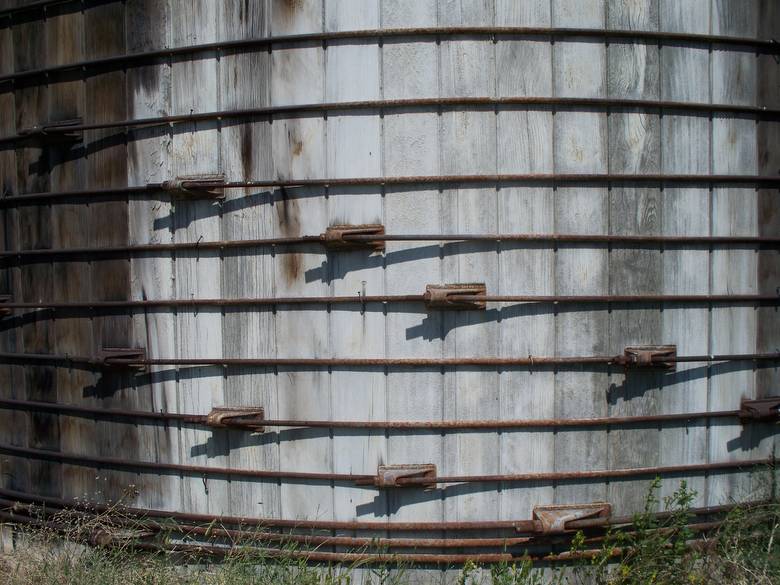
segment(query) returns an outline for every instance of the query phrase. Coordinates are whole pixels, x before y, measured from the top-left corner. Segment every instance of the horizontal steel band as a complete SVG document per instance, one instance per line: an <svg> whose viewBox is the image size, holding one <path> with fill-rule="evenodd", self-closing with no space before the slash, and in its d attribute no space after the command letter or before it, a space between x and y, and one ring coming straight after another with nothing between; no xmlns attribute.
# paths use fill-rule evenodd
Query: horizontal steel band
<svg viewBox="0 0 780 585"><path fill-rule="evenodd" d="M485 234L389 234L370 236L343 236L346 241L367 242L517 242L560 244L609 244L623 246L635 246L652 245L680 247L685 246L741 246L780 247L780 237L766 236L670 236L571 234ZM163 252L246 249L268 246L286 246L320 244L326 243L321 235L309 236L235 240L186 242L79 248L35 249L12 251L0 251L0 261L17 262L76 257L79 259L97 257L153 254Z"/></svg>
<svg viewBox="0 0 780 585"><path fill-rule="evenodd" d="M625 366L624 356L538 356L516 357L464 357L442 358L222 358L177 358L161 357L157 358L105 360L96 357L25 353L1 352L0 358L9 362L24 363L40 363L70 367L80 365L98 368L117 366L121 367L172 366L246 366L269 367L285 366L302 367L336 367L340 366L363 367L435 367L458 366L521 366L525 367L578 365ZM768 353L702 355L681 356L659 359L658 363L722 362L737 361L780 361L780 352Z"/></svg>
<svg viewBox="0 0 780 585"><path fill-rule="evenodd" d="M361 186L372 186L380 188L395 186L415 186L423 185L436 187L481 184L493 186L504 183L561 185L570 186L580 184L601 184L606 185L637 184L662 187L668 185L699 185L703 186L738 185L766 188L780 186L780 175L721 175L645 174L586 173L570 174L485 174L401 176L267 180L258 179L228 182L218 186L208 185L208 189L232 189L263 188L267 189L322 188L326 190L330 188ZM110 199L131 197L168 196L159 182L145 185L97 189L44 192L8 195L0 199L0 207L11 207L66 199ZM186 188L197 189L200 184L194 182L185 184Z"/></svg>
<svg viewBox="0 0 780 585"><path fill-rule="evenodd" d="M416 304L426 302L423 295L369 295L244 298L203 298L114 301L79 301L1 302L0 308L26 310L32 309L102 311L111 311L122 309L221 307L296 305L365 304ZM576 296L554 295L453 295L451 299L466 302L515 303L560 304L646 304L650 303L727 304L780 303L780 295L656 295L582 295Z"/></svg>
<svg viewBox="0 0 780 585"><path fill-rule="evenodd" d="M651 100L608 98L552 97L519 97L456 97L350 101L271 106L263 106L132 119L62 125L54 123L48 127L45 123L36 128L22 129L19 134L0 137L0 144L16 142L36 137L63 135L92 130L142 128L164 125L191 123L205 121L248 118L260 116L273 116L336 112L404 110L411 108L437 110L447 108L545 107L615 109L662 111L678 111L712 115L734 115L773 119L780 117L780 109L754 106Z"/></svg>
<svg viewBox="0 0 780 585"><path fill-rule="evenodd" d="M70 71L88 71L96 69L124 68L162 59L220 51L236 51L268 48L277 45L324 43L331 41L366 40L375 40L380 44L383 40L410 37L434 40L457 36L484 37L492 41L494 37L524 38L571 38L603 39L607 42L614 41L658 43L672 45L683 43L706 45L713 44L751 49L772 54L780 52L780 47L776 41L744 37L652 31L573 28L513 27L419 27L307 33L222 41L202 44L160 49L75 62L1 75L0 82L7 82L38 77L47 77ZM0 17L36 7L29 6L0 10ZM74 0L52 0L37 4L48 5L68 3Z"/></svg>
<svg viewBox="0 0 780 585"><path fill-rule="evenodd" d="M41 10L44 14L40 16L45 18L47 9L66 4L78 4L80 8L83 8L84 0L39 0L24 3L8 8L0 9L0 18L5 18L12 17L18 14ZM121 0L100 0L99 4L111 2L117 2ZM0 23L0 26L7 25L6 23ZM92 0L93 5L96 0Z"/></svg>
<svg viewBox="0 0 780 585"><path fill-rule="evenodd" d="M582 427L660 423L674 421L688 421L698 419L737 418L740 414L739 409L729 411L701 412L636 416L571 419L464 420L398 421L338 421L316 420L285 420L263 419L262 425L268 427L337 428L354 429L371 429L458 430L530 428L567 427ZM205 425L207 421L207 415L92 408L75 405L20 400L0 399L0 408L54 413L63 415L93 417L103 419L122 419L134 421L141 420L190 423Z"/></svg>
<svg viewBox="0 0 780 585"><path fill-rule="evenodd" d="M89 456L0 444L0 452L12 455L88 467L124 469L144 469L156 472L166 472L207 476L226 476L267 479L307 480L317 482L345 482L368 487L374 487L375 476L362 474L328 473L226 468L133 460L109 457ZM439 476L433 481L427 478L404 478L398 480L398 485L424 485L429 484L482 483L510 482L514 483L570 481L600 479L615 479L662 475L691 474L705 474L711 472L724 472L728 470L746 470L774 464L772 458L665 466L629 468L606 470L544 472L517 474Z"/></svg>

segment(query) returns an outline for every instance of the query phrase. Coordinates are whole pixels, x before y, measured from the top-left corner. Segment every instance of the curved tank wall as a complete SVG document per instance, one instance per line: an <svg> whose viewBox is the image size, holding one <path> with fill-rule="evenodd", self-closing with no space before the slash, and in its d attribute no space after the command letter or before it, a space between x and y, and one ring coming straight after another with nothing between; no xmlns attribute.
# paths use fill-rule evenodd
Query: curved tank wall
<svg viewBox="0 0 780 585"><path fill-rule="evenodd" d="M777 188L751 178L778 173L778 121L751 113L555 102L559 98L600 98L779 107L777 56L756 48L669 38L631 39L538 34L443 33L301 41L172 56L125 66L1 85L2 135L50 122L80 118L86 123L281 105L426 98L495 98L487 104L397 107L278 113L144 127L85 129L80 141L1 144L0 165L4 195L141 186L189 175L223 173L226 181L333 179L332 185L227 188L224 201L135 195L5 206L3 227L6 251L314 236L337 224L382 224L387 234L503 233L778 237ZM102 457L220 468L375 475L379 464L431 463L445 476L566 472L756 460L773 454L772 430L734 420L581 428L447 430L272 428L258 434L173 422L155 424L5 408L0 411L0 444L83 456L85 461L50 459L13 451L2 456L2 485L8 489L64 498L115 499L135 485L128 501L139 507L235 516L370 521L523 520L540 504L607 501L616 515L639 511L651 476L554 481L458 483L426 491L417 488L375 489L348 482L246 477L119 467L87 461ZM486 311L427 311L421 303L128 308L110 311L16 311L4 319L1 337L4 352L96 356L103 347L143 347L151 358L438 358L617 355L627 346L675 344L679 355L742 354L779 351L777 304L684 302L569 304L488 303ZM1 285L14 301L30 302L421 294L428 284L480 282L494 295L776 294L780 267L776 249L747 244L735 246L589 243L388 241L384 252L324 250L320 243L161 252L6 264ZM590 366L442 367L247 365L155 366L139 374L46 364L18 364L9 359L0 368L2 398L203 416L218 406L262 407L269 419L381 421L498 420L631 416L739 409L740 399L779 395L775 363L680 363L673 373ZM773 1L581 0L483 0L467 3L438 0L257 0L128 0L51 6L46 13L20 13L0 26L0 73L8 74L87 59L222 41L309 33L417 27L564 27L774 38L780 12ZM749 175L745 182L490 180L340 185L339 178L506 174ZM661 493L668 496L685 478L703 507L755 494L760 486L749 470L664 474ZM501 104L497 98L550 97L553 103Z"/></svg>

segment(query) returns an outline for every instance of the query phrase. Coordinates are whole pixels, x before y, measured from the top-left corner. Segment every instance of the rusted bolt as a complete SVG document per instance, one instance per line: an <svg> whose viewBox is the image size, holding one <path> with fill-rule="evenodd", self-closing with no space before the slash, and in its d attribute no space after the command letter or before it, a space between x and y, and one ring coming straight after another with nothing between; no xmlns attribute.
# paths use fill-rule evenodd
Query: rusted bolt
<svg viewBox="0 0 780 585"><path fill-rule="evenodd" d="M372 485L381 489L403 487L422 487L426 490L435 489L436 485L437 472L435 464L399 464L395 465L379 465L376 476L367 480L359 480L355 483L359 485ZM425 482L403 483L407 479L425 479Z"/></svg>
<svg viewBox="0 0 780 585"><path fill-rule="evenodd" d="M12 310L7 307L3 307L3 303L10 303L13 298L9 295L0 295L0 317L8 316L12 314Z"/></svg>
<svg viewBox="0 0 780 585"><path fill-rule="evenodd" d="M175 179L162 182L162 189L171 193L173 197L185 199L224 199L225 193L221 188L226 184L225 175L221 173L214 173L210 174L204 174L179 176Z"/></svg>
<svg viewBox="0 0 780 585"><path fill-rule="evenodd" d="M146 365L143 363L146 359L146 350L143 348L103 348L97 352L97 360L104 368L131 369L141 372L146 370Z"/></svg>
<svg viewBox="0 0 780 585"><path fill-rule="evenodd" d="M263 420L264 418L264 409L256 407L216 407L206 416L206 424L211 427L216 428L224 428L241 429L259 433L264 432Z"/></svg>
<svg viewBox="0 0 780 585"><path fill-rule="evenodd" d="M427 285L424 297L425 302L428 309L474 310L484 310L487 303L474 297L486 296L486 285L483 283L468 283L465 284Z"/></svg>
<svg viewBox="0 0 780 585"><path fill-rule="evenodd" d="M50 144L66 142L74 142L83 140L83 133L79 128L83 122L82 118L75 118L66 120L49 122L18 131L21 138L40 144ZM72 131L68 128L74 127Z"/></svg>
<svg viewBox="0 0 780 585"><path fill-rule="evenodd" d="M590 518L609 518L611 514L611 504L604 502L586 504L550 505L536 506L533 511L533 517L537 527L537 532L544 534L560 534L566 532L568 522Z"/></svg>
<svg viewBox="0 0 780 585"><path fill-rule="evenodd" d="M621 365L627 368L657 368L672 371L676 370L676 358L677 356L676 345L662 345L658 346L633 346L624 348L624 354L615 358L614 363Z"/></svg>
<svg viewBox="0 0 780 585"><path fill-rule="evenodd" d="M776 422L780 421L780 396L767 398L750 400L748 399L743 399L740 406L739 416L740 420L743 424L753 421L770 422Z"/></svg>
<svg viewBox="0 0 780 585"><path fill-rule="evenodd" d="M384 226L380 224L366 224L362 225L336 225L328 227L324 233L320 236L324 246L329 249L334 250L344 250L367 249L377 251L381 251L385 249L385 241L379 241L371 240L366 237L385 234ZM349 239L358 235L361 238Z"/></svg>

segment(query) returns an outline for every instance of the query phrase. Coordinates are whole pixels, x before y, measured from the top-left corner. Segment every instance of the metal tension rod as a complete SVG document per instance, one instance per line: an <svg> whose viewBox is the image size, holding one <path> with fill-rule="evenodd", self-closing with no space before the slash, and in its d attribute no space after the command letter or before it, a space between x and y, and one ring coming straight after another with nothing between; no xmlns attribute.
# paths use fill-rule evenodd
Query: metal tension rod
<svg viewBox="0 0 780 585"><path fill-rule="evenodd" d="M202 184L195 181L187 182L181 186L188 189L232 189L263 188L268 189L319 188L326 189L349 186L373 186L380 188L391 186L404 186L415 187L421 185L456 188L461 185L483 184L494 188L497 183L544 184L552 186L571 186L580 183L594 183L606 186L626 184L636 184L661 187L667 185L745 185L764 188L780 186L780 175L729 175L633 174L600 173L596 174L536 174L492 174L399 176L270 180L249 180L226 182L220 185ZM112 199L118 197L148 197L152 194L166 192L163 183L150 183L145 185L111 188L45 192L10 195L0 199L0 208L36 204L44 201L51 203L61 200L76 199Z"/></svg>
<svg viewBox="0 0 780 585"><path fill-rule="evenodd" d="M1 352L0 359L18 363L39 363L69 367L77 365L99 368L121 368L136 369L151 366L241 366L272 367L284 366L301 367L441 367L451 366L504 367L520 366L527 367L541 366L596 365L626 367L656 367L665 368L674 363L691 362L716 362L745 361L760 362L780 360L780 352L768 353L674 356L649 356L646 363L639 363L627 353L614 356L561 356L485 357L419 358L196 358L178 358L168 357L154 358L116 357L112 356L96 357L25 353Z"/></svg>
<svg viewBox="0 0 780 585"><path fill-rule="evenodd" d="M59 452L0 444L0 453L87 467L106 467L120 469L142 469L157 472L162 471L209 476L230 476L263 479L296 479L333 482L345 482L368 487L375 487L376 476L360 474L226 468L134 460ZM522 483L596 479L614 479L686 473L700 474L738 469L747 469L774 464L772 458L738 461L727 461L710 463L584 471L546 472L515 474L439 476L432 480L426 477L398 479L397 486L404 486L438 484L512 482Z"/></svg>
<svg viewBox="0 0 780 585"><path fill-rule="evenodd" d="M509 520L421 522L375 521L338 521L324 520L240 517L223 516L122 506L120 510L123 514L139 516L145 518L161 518L209 525L240 526L246 527L257 526L306 530L385 531L436 532L459 531L510 530L520 533L534 533L538 531L538 522L534 520ZM41 506L92 511L100 514L117 508L116 506L31 494L0 487L0 496L16 501L33 503ZM572 530L600 528L633 524L634 516L606 517L567 521L567 528ZM689 512L696 516L708 516L727 513L734 508L735 504L693 508ZM766 505L766 501L754 501L737 505L752 506ZM668 518L672 513L661 512L654 514L657 519Z"/></svg>
<svg viewBox="0 0 780 585"><path fill-rule="evenodd" d="M524 242L557 244L578 243L610 244L621 246L635 246L652 245L680 247L690 245L713 246L743 246L776 247L780 246L780 237L764 236L682 236L660 235L592 235L570 234L391 234L369 235L346 235L342 238L348 242L363 243L386 242ZM324 234L293 237L269 238L247 240L229 240L95 247L72 248L33 249L13 251L0 251L0 261L10 262L41 261L52 259L90 259L102 257L133 256L163 252L214 250L248 249L267 246L325 244Z"/></svg>
<svg viewBox="0 0 780 585"><path fill-rule="evenodd" d="M265 106L204 112L87 123L71 125L66 129L56 126L43 126L35 130L51 135L66 132L71 133L102 129L128 129L218 120L265 116L298 115L308 113L346 112L378 110L382 112L415 108L438 111L444 108L514 106L518 107L539 106L574 108L598 108L654 111L667 110L708 114L724 114L746 116L755 116L760 119L777 119L780 115L780 110L758 106L745 106L672 101L604 98L552 97L451 97L447 98L417 98L386 100L371 100L336 102L323 102L295 105ZM30 137L30 130L22 129L18 134L0 137L0 143L13 143Z"/></svg>
<svg viewBox="0 0 780 585"><path fill-rule="evenodd" d="M135 300L126 301L5 302L1 305L4 310L29 310L33 309L52 310L77 310L111 312L117 309L188 308L199 307L259 307L285 305L379 304L410 304L427 302L425 295L352 295L348 296L242 298ZM645 303L736 304L763 303L780 304L780 296L776 295L587 295L575 296L553 295L475 295L461 294L448 297L451 303L527 303L550 304L603 304L607 303L624 304Z"/></svg>
<svg viewBox="0 0 780 585"><path fill-rule="evenodd" d="M776 41L742 37L649 31L527 27L428 27L424 28L397 28L294 34L225 41L160 49L86 60L7 74L0 76L0 82L8 82L39 77L51 77L56 74L74 70L84 71L131 67L161 59L218 51L232 51L270 48L275 44L305 44L362 39L379 41L386 39L409 37L435 40L447 36L485 37L490 39L498 35L506 37L577 38L600 38L605 40L646 41L673 45L677 43L714 44L750 48L771 54L780 51ZM0 11L0 17L36 7L71 2L75 0L50 0Z"/></svg>
<svg viewBox="0 0 780 585"><path fill-rule="evenodd" d="M744 424L754 422L780 422L780 397L772 399L744 400L740 409L735 410L615 417L537 419L396 421L304 420L264 419L262 408L234 409L225 406L206 415L96 408L74 405L10 399L0 399L0 408L38 412L47 412L62 415L104 419L116 419L134 422L148 420L233 428L261 432L267 427L308 428L318 428L424 430L458 430L585 427L631 425L707 419L738 418ZM232 415L232 419L223 417L218 424L213 424L220 414Z"/></svg>

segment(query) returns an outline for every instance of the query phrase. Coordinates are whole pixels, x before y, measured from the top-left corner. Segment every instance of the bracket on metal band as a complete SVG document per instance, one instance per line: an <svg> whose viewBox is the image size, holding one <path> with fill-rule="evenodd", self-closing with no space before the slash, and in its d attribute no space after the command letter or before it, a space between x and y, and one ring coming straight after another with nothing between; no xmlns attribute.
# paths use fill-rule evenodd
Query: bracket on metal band
<svg viewBox="0 0 780 585"><path fill-rule="evenodd" d="M67 128L71 126L80 126L83 122L82 118L75 118L66 120L49 122L20 130L18 134L26 140L42 144L66 143L71 142L79 142L83 140L83 132L79 130L67 131ZM62 129L66 129L66 131L59 131Z"/></svg>
<svg viewBox="0 0 780 585"><path fill-rule="evenodd" d="M746 399L742 400L739 413L739 419L743 424L751 421L772 422L776 422L780 421L780 396L767 398L750 400Z"/></svg>
<svg viewBox="0 0 780 585"><path fill-rule="evenodd" d="M554 505L535 506L533 512L533 517L537 525L537 532L544 534L559 534L567 531L567 522L589 518L609 518L611 514L611 504L604 502L597 502L588 504Z"/></svg>
<svg viewBox="0 0 780 585"><path fill-rule="evenodd" d="M484 310L486 307L486 301L470 300L458 300L459 296L486 296L486 285L483 283L467 283L463 284L427 285L424 296L426 307L430 309L473 310Z"/></svg>
<svg viewBox="0 0 780 585"><path fill-rule="evenodd" d="M146 366L137 362L146 360L146 350L143 348L103 348L97 352L97 358L101 365L107 368L132 369L141 372L146 370Z"/></svg>
<svg viewBox="0 0 780 585"><path fill-rule="evenodd" d="M328 227L324 233L320 236L324 246L328 249L335 250L345 250L368 249L375 251L381 251L385 249L385 243L383 240L375 241L350 241L347 236L385 235L385 231L384 226L380 224L365 224L363 225L336 225Z"/></svg>
<svg viewBox="0 0 780 585"><path fill-rule="evenodd" d="M162 183L162 189L171 193L171 197L183 199L224 199L225 195L223 190L218 188L225 185L226 182L225 175L221 173L215 173L211 174L203 174L179 176L172 180L167 180Z"/></svg>
<svg viewBox="0 0 780 585"><path fill-rule="evenodd" d="M675 371L676 367L675 359L677 355L676 345L661 345L659 346L636 346L626 347L623 355L619 356L615 359L615 363L622 365L627 368L655 368L664 369L670 371Z"/></svg>
<svg viewBox="0 0 780 585"><path fill-rule="evenodd" d="M435 464L400 464L396 465L379 465L377 474L370 482L375 486L381 489L387 488L408 487L422 487L426 490L435 489L437 472ZM428 481L421 483L404 483L403 479L417 479L422 478Z"/></svg>
<svg viewBox="0 0 780 585"><path fill-rule="evenodd" d="M256 407L214 407L207 416L206 425L215 428L226 428L247 430L260 433L264 431L263 421L264 419L264 409Z"/></svg>
<svg viewBox="0 0 780 585"><path fill-rule="evenodd" d="M103 528L94 530L89 536L89 541L92 546L105 546L122 543L127 543L141 539L149 538L155 535L155 532L134 529L113 528Z"/></svg>
<svg viewBox="0 0 780 585"><path fill-rule="evenodd" d="M11 295L0 295L0 317L8 316L12 314L12 309L5 307L3 307L3 303L10 303L12 299Z"/></svg>

